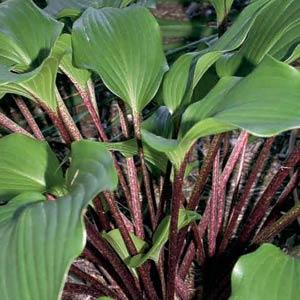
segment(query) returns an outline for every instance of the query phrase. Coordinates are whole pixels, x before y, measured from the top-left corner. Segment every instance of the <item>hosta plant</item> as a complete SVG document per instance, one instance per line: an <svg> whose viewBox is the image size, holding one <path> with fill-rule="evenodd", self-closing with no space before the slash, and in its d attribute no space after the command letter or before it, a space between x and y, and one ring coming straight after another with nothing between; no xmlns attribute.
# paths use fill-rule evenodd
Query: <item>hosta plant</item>
<svg viewBox="0 0 300 300"><path fill-rule="evenodd" d="M147 8L148 1L49 1L44 10L29 0L7 0L0 4L0 123L2 135L0 142L0 289L3 300L74 299L79 295L102 299L190 299L194 298L214 299L262 299L293 299L298 293L299 262L267 243L300 216L298 201L291 205L299 180L300 150L293 141L300 126L300 72L292 66L299 56L300 1L257 0L250 3L230 26L227 17L233 1L210 1L216 10L220 37L213 37L199 50L183 53L174 61L165 55L159 23ZM85 131L86 124L66 99L66 95L75 89L80 98L93 130ZM285 139L290 129L290 145L283 162L274 153L282 151L277 140ZM257 262L272 268L266 275L254 267ZM282 298L287 285L289 289L289 298ZM254 290L251 284L254 278L260 281ZM242 256L262 245L256 253ZM277 263L271 266L270 256L274 257ZM94 88L101 85L101 96ZM274 276L276 272L287 276ZM278 286L272 290L274 280ZM279 283L285 279L288 285Z"/></svg>

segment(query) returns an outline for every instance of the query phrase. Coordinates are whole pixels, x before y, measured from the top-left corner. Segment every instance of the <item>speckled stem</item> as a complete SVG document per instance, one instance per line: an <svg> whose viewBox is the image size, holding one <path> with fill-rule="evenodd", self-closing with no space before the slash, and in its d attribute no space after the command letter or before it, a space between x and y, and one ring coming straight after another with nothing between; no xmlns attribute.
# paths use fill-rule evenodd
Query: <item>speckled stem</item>
<svg viewBox="0 0 300 300"><path fill-rule="evenodd" d="M1 126L9 130L14 133L20 133L28 136L34 138L30 133L21 127L19 125L9 118L4 114L0 112L0 126Z"/></svg>
<svg viewBox="0 0 300 300"><path fill-rule="evenodd" d="M26 120L29 126L35 137L39 140L45 140L45 139L39 127L30 111L27 106L25 102L22 98L18 96L13 96L14 100L22 114Z"/></svg>

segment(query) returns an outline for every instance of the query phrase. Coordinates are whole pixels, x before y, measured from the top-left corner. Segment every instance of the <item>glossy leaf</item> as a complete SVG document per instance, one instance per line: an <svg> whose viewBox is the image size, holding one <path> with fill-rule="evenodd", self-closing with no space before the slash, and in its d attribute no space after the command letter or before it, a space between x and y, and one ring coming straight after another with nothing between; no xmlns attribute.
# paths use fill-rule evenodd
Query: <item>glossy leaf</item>
<svg viewBox="0 0 300 300"><path fill-rule="evenodd" d="M252 3L243 10L237 19L229 30L207 50L207 49L200 52L194 52L185 54L179 57L172 66L170 70L166 75L163 85L163 96L164 102L171 112L173 113L180 108L183 108L191 102L193 91L207 70L214 64L221 65L223 64L218 61L223 54L225 60L233 55L230 52L240 47L247 37L260 11L269 0L260 0ZM223 74L220 65L218 71L221 75L233 73L230 70L234 67L226 65L225 69Z"/></svg>
<svg viewBox="0 0 300 300"><path fill-rule="evenodd" d="M24 135L12 134L0 139L0 200L9 199L23 192L31 192L33 191L42 193L45 192L51 193L59 195L63 192L63 185L64 181L62 172L60 168L58 160L46 142L37 141Z"/></svg>
<svg viewBox="0 0 300 300"><path fill-rule="evenodd" d="M171 216L166 216L161 222L154 233L152 238L153 242L151 247L145 254L141 253L127 260L128 265L134 268L138 267L149 259L151 259L158 263L159 256L162 248L163 248L169 237L170 223ZM190 223L200 219L200 215L196 212L182 209L180 209L179 213L178 226L178 230L179 230L189 225Z"/></svg>
<svg viewBox="0 0 300 300"><path fill-rule="evenodd" d="M233 1L234 0L209 0L214 7L216 11L218 23L221 24L222 22L229 12L231 8Z"/></svg>
<svg viewBox="0 0 300 300"><path fill-rule="evenodd" d="M178 168L183 159L185 154L196 140L201 137L228 131L236 128L240 128L258 136L271 136L287 130L300 127L300 119L298 113L300 106L298 99L300 91L300 73L295 69L270 57L266 57L262 63L248 76L240 80L237 78L224 78L219 83L205 98L200 101L190 105L183 115L180 132L180 136L178 140L170 140L155 136L143 131L143 137L145 142L155 149L166 153L173 162Z"/></svg>
<svg viewBox="0 0 300 300"><path fill-rule="evenodd" d="M90 8L84 12L82 16L76 21L73 27L72 38L74 53L74 60L77 66L93 70L100 75L106 86L115 94L131 106L134 112L140 112L145 106L153 98L157 91L163 76L167 68L167 63L163 52L159 27L155 19L146 8L135 6L123 9L111 8L104 8L100 10Z"/></svg>
<svg viewBox="0 0 300 300"><path fill-rule="evenodd" d="M259 249L252 253L243 256L239 259L234 268L232 274L232 292L230 300L241 300L245 299L250 300L291 300L298 299L300 291L299 279L300 273L300 263L299 259L289 256L276 247L271 244L264 244Z"/></svg>
<svg viewBox="0 0 300 300"><path fill-rule="evenodd" d="M0 237L1 241L0 250L0 280L1 299L5 300L18 299L28 300L37 299L51 300L60 299L62 290L70 264L81 252L85 243L85 236L82 221L82 214L87 205L100 191L115 189L117 182L117 178L110 155L100 143L83 141L72 144L72 159L67 181L70 194L54 201L39 201L34 197L22 198L23 204L19 206L11 217L0 223ZM13 151L6 155L14 156Z"/></svg>
<svg viewBox="0 0 300 300"><path fill-rule="evenodd" d="M64 25L52 19L30 1L9 0L0 4L0 94L9 93L14 93L25 96L34 101L40 101L53 110L56 110L55 84L55 80L59 62L61 57L61 53L52 53L52 49Z"/></svg>

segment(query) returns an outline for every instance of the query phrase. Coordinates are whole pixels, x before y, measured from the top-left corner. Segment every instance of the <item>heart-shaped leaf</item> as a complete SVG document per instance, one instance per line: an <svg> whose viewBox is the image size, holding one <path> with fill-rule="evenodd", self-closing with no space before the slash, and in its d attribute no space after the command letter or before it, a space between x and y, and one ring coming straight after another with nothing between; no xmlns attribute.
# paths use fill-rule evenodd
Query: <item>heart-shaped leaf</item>
<svg viewBox="0 0 300 300"><path fill-rule="evenodd" d="M300 271L300 260L287 255L278 248L270 244L264 244L259 249L252 253L243 256L239 259L234 268L232 274L232 292L230 300L282 300L280 299L291 300L298 299L300 291L299 279Z"/></svg>
<svg viewBox="0 0 300 300"><path fill-rule="evenodd" d="M85 236L82 221L83 211L89 202L101 191L115 189L117 182L117 178L111 157L101 143L82 141L73 144L71 166L66 180L70 194L54 201L44 201L29 194L23 195L18 201L14 199L12 203L16 204L16 202L20 204L9 218L4 214L5 221L0 220L0 275L1 279L0 284L1 296L2 300L21 299L27 300L38 299L51 300L60 299L62 290L70 264L81 252L85 243ZM13 147L8 156L15 158ZM0 210L6 210L5 205Z"/></svg>
<svg viewBox="0 0 300 300"><path fill-rule="evenodd" d="M77 66L93 70L100 75L106 86L115 94L128 103L135 113L140 112L145 106L153 98L157 91L163 76L167 69L167 65L162 46L159 26L155 19L148 10L142 7L133 6L124 9L110 8L104 8L99 10L91 8L87 9L78 20L74 23L72 35L72 40L74 51L74 60Z"/></svg>
<svg viewBox="0 0 300 300"><path fill-rule="evenodd" d="M55 80L61 53L52 53L52 49L56 41L62 30L63 24L51 18L30 1L8 0L0 4L0 93L14 93L25 96L34 101L39 101L43 103L53 110L56 110Z"/></svg>

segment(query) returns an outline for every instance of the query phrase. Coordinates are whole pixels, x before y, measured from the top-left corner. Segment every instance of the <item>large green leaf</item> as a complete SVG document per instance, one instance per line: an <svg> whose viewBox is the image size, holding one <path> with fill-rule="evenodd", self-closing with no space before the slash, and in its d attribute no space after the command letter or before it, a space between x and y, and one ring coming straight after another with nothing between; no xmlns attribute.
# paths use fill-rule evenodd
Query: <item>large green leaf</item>
<svg viewBox="0 0 300 300"><path fill-rule="evenodd" d="M264 244L259 249L252 253L241 257L236 264L232 273L232 294L229 300L294 300L299 298L300 290L299 280L300 276L300 260L289 256L284 253L278 248L270 244Z"/></svg>
<svg viewBox="0 0 300 300"><path fill-rule="evenodd" d="M36 197L23 197L19 206L8 220L5 214L5 221L0 223L0 237L1 241L0 250L0 280L1 299L6 300L20 299L27 300L37 299L50 300L60 299L62 290L70 264L81 252L85 243L85 237L82 219L83 211L87 205L100 191L115 189L117 182L117 178L110 155L100 143L81 141L73 144L71 166L68 173L67 183L70 194L54 201L37 201ZM11 149L10 156L14 157L13 149Z"/></svg>
<svg viewBox="0 0 300 300"><path fill-rule="evenodd" d="M159 151L165 152L178 168L183 159L186 152L198 138L209 135L224 132L236 128L240 128L258 136L270 136L275 135L283 131L300 127L300 122L299 113L300 107L300 103L298 99L300 92L300 73L295 69L268 56L267 56L259 66L248 76L240 80L237 78L224 78L218 84L205 98L200 101L190 105L183 115L182 120L179 139L177 141L169 140L143 132L143 137L146 143Z"/></svg>
<svg viewBox="0 0 300 300"><path fill-rule="evenodd" d="M152 259L156 262L158 262L161 250L164 246L167 241L168 241L170 228L170 222L171 216L166 216L161 222L158 226L156 230L153 235L151 248L145 253L141 253L133 257L126 260L127 264L131 267L136 268L145 263L148 259ZM179 210L178 226L178 230L179 230L187 226L192 222L200 219L200 215L196 212L183 209Z"/></svg>
<svg viewBox="0 0 300 300"><path fill-rule="evenodd" d="M223 65L223 63L218 63L218 59L224 54L224 60L232 56L231 52L241 46L247 37L260 11L269 0L259 0L249 5L240 15L236 21L228 31L208 49L198 52L187 53L179 57L172 66L170 70L167 74L163 84L163 96L164 102L171 112L173 113L180 108L182 109L191 102L192 95L195 88L205 73L213 64L217 62L218 65ZM233 67L225 65L228 69L225 69L224 73L232 73L229 70Z"/></svg>
<svg viewBox="0 0 300 300"><path fill-rule="evenodd" d="M233 50L237 48L244 42L256 19L259 14L264 6L272 0L259 0L255 1L252 1L239 15L237 19L229 29L225 33L221 38L217 40L215 44L212 46L212 50Z"/></svg>
<svg viewBox="0 0 300 300"><path fill-rule="evenodd" d="M173 114L177 109L185 105L188 105L191 99L193 90L206 71L219 59L222 53L221 51L216 51L208 52L205 50L201 52L196 52L188 53L179 57L172 66L170 70L166 75L163 85L163 98L165 104Z"/></svg>
<svg viewBox="0 0 300 300"><path fill-rule="evenodd" d="M106 7L120 7L124 1L120 0L63 0L65 1L57 0L47 0L48 4L46 8L44 10L51 15L55 17L60 18L67 16L77 16L82 12L89 7L99 8Z"/></svg>
<svg viewBox="0 0 300 300"><path fill-rule="evenodd" d="M232 75L244 65L256 65L264 58L267 53L280 60L292 62L299 57L299 51L296 50L300 42L300 19L299 15L300 9L300 2L297 0L286 1L278 0L268 0L270 1L260 0L253 3L264 3L265 5L261 8L253 21L249 30L248 35L240 49L236 54L224 57L218 64L218 71L221 76Z"/></svg>
<svg viewBox="0 0 300 300"><path fill-rule="evenodd" d="M8 0L0 4L0 93L14 93L25 96L34 101L41 101L54 111L56 107L55 86L55 80L61 53L52 53L52 49L56 41L62 30L63 24L52 19L30 1Z"/></svg>
<svg viewBox="0 0 300 300"><path fill-rule="evenodd" d="M6 205L2 206L1 205L0 214L0 226L7 221L12 218L18 208L25 205L40 201L45 201L46 199L44 195L38 192L24 192L15 197L9 201Z"/></svg>
<svg viewBox="0 0 300 300"><path fill-rule="evenodd" d="M214 7L216 11L218 23L221 24L222 22L229 12L231 8L233 1L234 0L209 0Z"/></svg>
<svg viewBox="0 0 300 300"><path fill-rule="evenodd" d="M133 6L125 9L109 8L104 8L99 10L91 8L87 9L75 23L73 27L72 40L74 51L74 60L77 66L93 70L99 74L106 85L112 92L129 104L135 113L141 111L149 101L153 98L157 91L163 76L167 69L167 63L163 52L159 27L155 19L147 9L141 7Z"/></svg>
<svg viewBox="0 0 300 300"><path fill-rule="evenodd" d="M51 150L47 143L43 142L37 141L24 135L12 134L0 139L0 201L5 200L27 191L33 191L42 193L45 192L53 193L57 195L63 192L63 185L64 181L62 172L59 166L59 162Z"/></svg>

